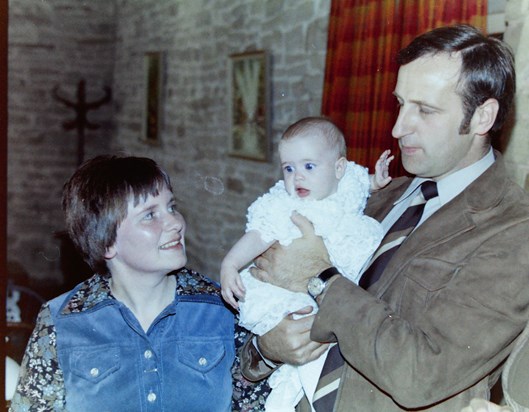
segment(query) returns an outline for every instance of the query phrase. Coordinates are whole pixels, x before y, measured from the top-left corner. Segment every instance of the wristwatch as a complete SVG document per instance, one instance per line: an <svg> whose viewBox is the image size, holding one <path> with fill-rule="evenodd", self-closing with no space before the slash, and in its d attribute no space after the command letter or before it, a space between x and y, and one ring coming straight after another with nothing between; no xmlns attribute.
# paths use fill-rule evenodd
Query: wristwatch
<svg viewBox="0 0 529 412"><path fill-rule="evenodd" d="M328 280L335 275L340 274L340 273L336 267L331 267L326 269L317 276L310 278L308 284L308 291L309 295L315 298L322 294L326 286Z"/></svg>

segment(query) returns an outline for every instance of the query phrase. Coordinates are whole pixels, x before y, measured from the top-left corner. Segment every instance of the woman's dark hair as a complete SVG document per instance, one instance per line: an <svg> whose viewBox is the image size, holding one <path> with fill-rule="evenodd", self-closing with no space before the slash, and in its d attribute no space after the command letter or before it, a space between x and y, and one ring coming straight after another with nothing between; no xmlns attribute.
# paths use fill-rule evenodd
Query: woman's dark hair
<svg viewBox="0 0 529 412"><path fill-rule="evenodd" d="M170 180L167 174L152 159L137 157L99 156L84 162L64 186L62 204L65 215L67 231L72 241L79 251L84 259L95 272L102 274L108 273L105 257L106 250L115 243L117 228L127 215L129 200L133 199L136 206L140 199L145 200L149 195L156 196L165 187L172 191Z"/></svg>
<svg viewBox="0 0 529 412"><path fill-rule="evenodd" d="M488 99L492 98L497 100L499 104L499 110L495 122L489 132L493 135L500 131L512 106L516 85L513 53L505 43L494 37L487 37L474 27L467 25L455 25L438 28L419 36L397 54L397 63L402 66L424 56L441 53L461 53L462 65L461 73L458 82L458 92L462 99L464 110L464 118L460 127L460 133L468 133L470 121L476 109Z"/></svg>

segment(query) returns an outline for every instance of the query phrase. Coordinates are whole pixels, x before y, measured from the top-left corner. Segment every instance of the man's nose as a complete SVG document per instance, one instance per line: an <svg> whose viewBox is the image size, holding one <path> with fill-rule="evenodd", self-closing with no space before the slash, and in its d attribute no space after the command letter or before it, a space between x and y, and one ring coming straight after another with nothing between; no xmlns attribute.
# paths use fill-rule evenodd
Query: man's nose
<svg viewBox="0 0 529 412"><path fill-rule="evenodd" d="M398 116L392 129L392 136L398 139L410 133L411 127L411 115L408 110L401 106L399 110Z"/></svg>

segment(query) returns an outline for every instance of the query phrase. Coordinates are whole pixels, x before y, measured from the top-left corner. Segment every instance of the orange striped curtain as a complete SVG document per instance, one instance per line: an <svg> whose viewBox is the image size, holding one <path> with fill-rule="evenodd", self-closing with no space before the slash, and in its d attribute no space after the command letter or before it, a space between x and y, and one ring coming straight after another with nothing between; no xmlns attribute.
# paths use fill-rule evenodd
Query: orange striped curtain
<svg viewBox="0 0 529 412"><path fill-rule="evenodd" d="M382 151L389 148L398 159L392 163L390 172L394 176L402 175L404 171L398 158L398 143L391 136L391 130L397 114L396 101L392 94L395 86L398 68L395 61L396 53L417 35L433 28L454 23L469 23L485 31L486 26L487 0L332 0L330 16L322 113L332 119L344 132L348 148L348 158L373 170L376 160Z"/></svg>

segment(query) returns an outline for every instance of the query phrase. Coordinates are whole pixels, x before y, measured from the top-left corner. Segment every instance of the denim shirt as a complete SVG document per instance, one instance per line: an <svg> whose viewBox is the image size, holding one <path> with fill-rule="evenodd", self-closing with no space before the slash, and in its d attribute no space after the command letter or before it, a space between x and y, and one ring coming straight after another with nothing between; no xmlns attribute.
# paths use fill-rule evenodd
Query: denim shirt
<svg viewBox="0 0 529 412"><path fill-rule="evenodd" d="M64 384L65 411L158 411L230 411L232 388L231 368L235 355L233 314L222 304L217 286L197 273L184 269L175 273L177 285L174 301L161 312L146 333L129 309L111 295L107 279L97 275L82 283L70 292L49 302L49 309L55 330L56 356ZM51 391L41 390L43 398ZM44 357L47 348L41 348ZM15 395L12 406L17 402ZM58 406L56 399L54 409Z"/></svg>

